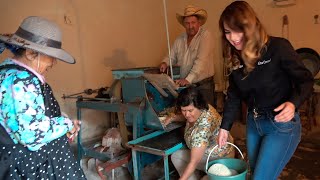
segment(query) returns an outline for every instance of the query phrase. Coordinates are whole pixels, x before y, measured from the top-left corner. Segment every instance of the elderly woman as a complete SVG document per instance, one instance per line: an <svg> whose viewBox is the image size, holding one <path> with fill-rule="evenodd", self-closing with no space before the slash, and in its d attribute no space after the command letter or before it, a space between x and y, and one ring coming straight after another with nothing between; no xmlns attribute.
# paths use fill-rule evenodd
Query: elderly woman
<svg viewBox="0 0 320 180"><path fill-rule="evenodd" d="M221 117L215 109L205 101L201 93L194 87L191 86L184 89L179 93L176 106L178 113L172 117L166 118L165 124L168 124L173 121L186 121L186 124L184 132L184 138L188 149L182 149L172 154L171 159L180 176L180 180L187 180L200 179L199 173L195 173L195 170L205 171L205 163L212 148L216 146L217 138L221 121ZM216 148L211 155L210 160L217 159L223 157L234 157L234 149L230 146L225 146L220 149ZM228 138L228 142L234 142L230 134Z"/></svg>
<svg viewBox="0 0 320 180"><path fill-rule="evenodd" d="M77 134L79 130L79 121L75 120L73 121L62 115L58 104L49 85L46 82L44 76L48 70L54 66L58 60L73 64L75 63L75 59L61 48L61 32L58 26L54 23L46 19L39 17L29 17L24 19L17 31L12 35L0 35L0 41L1 49L6 48L10 49L14 56L6 59L0 64L0 136L0 179L86 179L79 165L75 160L68 142L68 138L72 140Z"/></svg>

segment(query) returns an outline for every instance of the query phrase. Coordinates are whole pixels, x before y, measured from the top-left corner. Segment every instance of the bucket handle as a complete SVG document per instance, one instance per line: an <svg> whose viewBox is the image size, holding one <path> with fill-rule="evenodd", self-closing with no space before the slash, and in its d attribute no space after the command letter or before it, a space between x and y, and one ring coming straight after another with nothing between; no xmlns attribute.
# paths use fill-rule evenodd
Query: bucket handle
<svg viewBox="0 0 320 180"><path fill-rule="evenodd" d="M218 143L214 148L213 147L209 154L207 158L206 164L205 168L206 166L205 170L207 174L208 172L207 173L208 167L208 165L209 159L214 149L218 147ZM228 144L233 146L237 149L240 154L242 158L243 160L244 158L244 157L241 151L235 144L229 142L225 142Z"/></svg>

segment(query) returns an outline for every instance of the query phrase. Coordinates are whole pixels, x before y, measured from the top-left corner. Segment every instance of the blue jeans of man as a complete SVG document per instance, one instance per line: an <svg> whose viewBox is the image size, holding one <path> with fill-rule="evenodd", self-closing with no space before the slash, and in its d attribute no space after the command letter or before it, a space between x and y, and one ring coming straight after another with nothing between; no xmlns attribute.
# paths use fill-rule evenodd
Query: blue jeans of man
<svg viewBox="0 0 320 180"><path fill-rule="evenodd" d="M294 153L301 139L301 126L299 114L296 112L292 120L284 123L275 121L272 112L265 113L261 115L256 118L253 117L253 113L249 112L247 117L247 143L248 157L251 171L251 175L252 179L257 180L276 180L279 175Z"/></svg>

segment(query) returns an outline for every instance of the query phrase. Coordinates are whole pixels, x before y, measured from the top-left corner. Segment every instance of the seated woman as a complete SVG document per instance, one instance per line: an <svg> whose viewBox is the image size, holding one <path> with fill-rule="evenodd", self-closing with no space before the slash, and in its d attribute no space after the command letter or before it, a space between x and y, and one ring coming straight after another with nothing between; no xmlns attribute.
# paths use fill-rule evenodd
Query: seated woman
<svg viewBox="0 0 320 180"><path fill-rule="evenodd" d="M179 150L172 154L171 159L180 176L181 180L201 179L201 178L199 173L194 173L198 170L205 172L205 164L208 156L213 147L217 146L217 137L221 121L221 117L214 107L213 107L205 101L203 95L196 89L190 86L190 87L183 89L178 95L176 107L177 113L173 116L167 118L164 123L166 125L174 121L186 121L186 124L184 132L184 138L188 148ZM234 149L230 146L225 146L220 149L217 147L211 155L210 160L217 159L223 157L234 157ZM234 142L230 134L228 137L228 142Z"/></svg>

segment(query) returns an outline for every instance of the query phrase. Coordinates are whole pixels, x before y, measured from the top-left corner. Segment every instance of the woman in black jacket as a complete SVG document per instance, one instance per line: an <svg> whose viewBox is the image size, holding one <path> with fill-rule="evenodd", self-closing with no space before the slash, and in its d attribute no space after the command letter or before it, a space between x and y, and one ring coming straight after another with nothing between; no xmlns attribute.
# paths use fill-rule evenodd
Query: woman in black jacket
<svg viewBox="0 0 320 180"><path fill-rule="evenodd" d="M288 40L282 38L269 36L260 22L256 14L247 2L243 1L235 1L225 8L221 15L219 23L220 29L222 33L222 45L223 53L230 71L228 92L218 139L218 143L220 147L226 144L226 140L228 136L228 132L231 128L236 115L240 108L241 101L244 101L248 107L247 122L247 144L248 156L253 179L265 179L269 180L276 179L292 156L300 141L301 137L301 127L300 118L297 110L302 103L309 97L313 90L313 78L310 72L305 68L294 49Z"/></svg>

